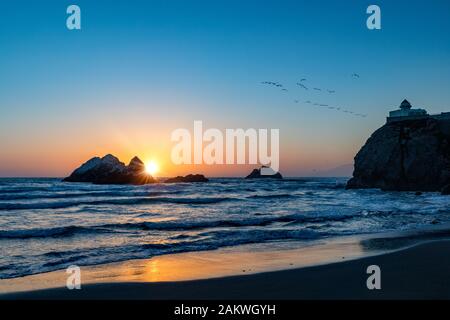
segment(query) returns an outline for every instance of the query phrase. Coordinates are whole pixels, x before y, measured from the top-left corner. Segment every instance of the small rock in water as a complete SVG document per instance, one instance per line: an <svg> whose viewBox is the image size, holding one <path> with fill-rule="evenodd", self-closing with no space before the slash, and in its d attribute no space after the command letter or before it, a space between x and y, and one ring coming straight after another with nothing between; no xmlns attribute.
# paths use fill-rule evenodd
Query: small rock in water
<svg viewBox="0 0 450 320"><path fill-rule="evenodd" d="M270 168L266 166L262 166L262 167L258 169L254 169L249 175L244 178L247 179L265 179L269 178L274 179L283 179L283 178L280 172L276 172L274 171Z"/></svg>
<svg viewBox="0 0 450 320"><path fill-rule="evenodd" d="M189 175L182 177L184 176L178 176L174 178L170 178L165 181L165 183L181 183L202 182L206 182L210 181L203 175L199 174L189 174Z"/></svg>

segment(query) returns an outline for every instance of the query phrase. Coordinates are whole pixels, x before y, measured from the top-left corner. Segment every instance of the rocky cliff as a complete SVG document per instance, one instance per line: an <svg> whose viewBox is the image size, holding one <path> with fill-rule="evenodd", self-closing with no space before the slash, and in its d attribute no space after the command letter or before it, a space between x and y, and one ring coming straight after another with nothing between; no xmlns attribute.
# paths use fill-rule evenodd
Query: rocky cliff
<svg viewBox="0 0 450 320"><path fill-rule="evenodd" d="M417 120L410 120L388 123L376 130L357 154L354 160L354 170L353 177L347 183L347 188L379 188L385 190L412 191L443 191L448 190L450 183L450 120L439 120L431 118Z"/></svg>

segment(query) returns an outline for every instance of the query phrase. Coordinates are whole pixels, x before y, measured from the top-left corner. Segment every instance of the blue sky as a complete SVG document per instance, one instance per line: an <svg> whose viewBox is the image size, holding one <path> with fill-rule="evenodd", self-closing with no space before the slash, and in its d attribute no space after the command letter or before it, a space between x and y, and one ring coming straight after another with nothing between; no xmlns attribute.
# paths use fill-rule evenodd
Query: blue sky
<svg viewBox="0 0 450 320"><path fill-rule="evenodd" d="M193 120L203 120L207 127L228 128L279 128L281 136L281 166L288 175L302 175L352 162L354 155L372 132L384 123L388 111L397 107L403 98L408 98L414 106L426 108L430 112L450 111L450 1L445 1L185 1L19 1L0 3L0 150L0 176L23 175L66 175L74 165L102 152L118 153L128 158L148 147L162 158L169 147L170 131L180 127L191 128ZM80 5L82 13L82 31L69 31L66 27L66 7L71 4ZM382 15L382 30L371 31L366 28L366 7L371 4L380 5ZM368 116L363 118L306 104L307 100L342 107ZM333 89L335 94L305 91L294 84L306 77L308 86ZM285 92L261 85L261 81L281 82L289 91ZM351 73L359 73L360 79L351 78Z"/></svg>

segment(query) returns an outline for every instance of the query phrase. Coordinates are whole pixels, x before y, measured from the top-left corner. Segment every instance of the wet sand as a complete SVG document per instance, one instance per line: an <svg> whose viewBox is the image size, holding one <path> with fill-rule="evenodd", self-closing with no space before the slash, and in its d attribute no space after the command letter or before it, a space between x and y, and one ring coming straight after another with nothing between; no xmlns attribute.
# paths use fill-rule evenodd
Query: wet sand
<svg viewBox="0 0 450 320"><path fill-rule="evenodd" d="M0 281L1 299L202 299L450 299L450 241L446 240L428 242L398 251L359 258L364 255L363 245L348 240L337 243L292 250L283 250L269 251L245 248L240 251L225 249L209 252L199 252L164 256L141 260L82 268L82 290L68 290L65 286L65 270ZM366 270L369 265L378 265L381 269L381 290L368 290L366 284L368 276ZM332 263L326 260L341 261ZM352 257L347 254L353 252Z"/></svg>

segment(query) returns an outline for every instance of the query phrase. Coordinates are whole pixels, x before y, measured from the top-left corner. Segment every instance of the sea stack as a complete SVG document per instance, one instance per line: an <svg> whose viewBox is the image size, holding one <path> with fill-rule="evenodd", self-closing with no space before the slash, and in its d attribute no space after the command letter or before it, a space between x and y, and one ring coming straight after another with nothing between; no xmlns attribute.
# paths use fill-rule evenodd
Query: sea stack
<svg viewBox="0 0 450 320"><path fill-rule="evenodd" d="M244 178L247 179L272 179L283 179L282 175L278 172L274 172L271 168L264 166L262 166L262 167L258 169L254 169L249 175Z"/></svg>
<svg viewBox="0 0 450 320"><path fill-rule="evenodd" d="M172 178L170 178L163 182L168 183L184 183L203 182L207 182L209 181L204 175L200 174L189 174L189 175L182 177L184 176L179 176Z"/></svg>
<svg viewBox="0 0 450 320"><path fill-rule="evenodd" d="M116 157L110 154L108 154L102 158L94 157L79 167L68 177L62 180L66 182L87 182L97 184L129 184L140 185L154 183L155 179L145 171L145 167L143 162L138 157L134 157L127 166Z"/></svg>
<svg viewBox="0 0 450 320"><path fill-rule="evenodd" d="M362 188L378 188L384 190L409 191L440 191L447 194L450 189L450 112L430 116L424 109L413 109L409 101L405 100L401 104L400 109L391 112L385 125L374 132L354 158L354 168L353 177L347 182L347 188L353 189Z"/></svg>

